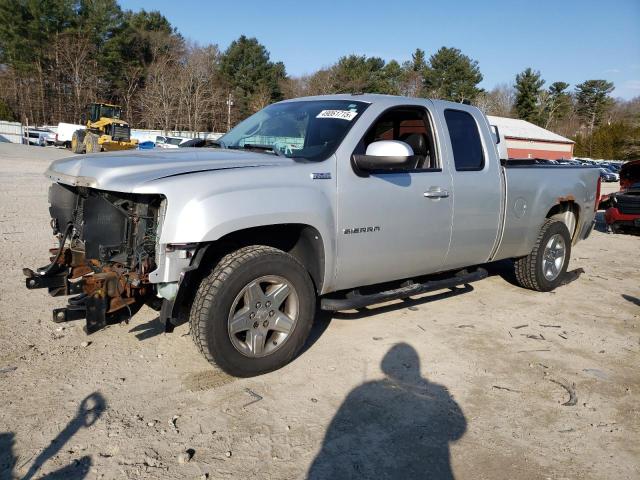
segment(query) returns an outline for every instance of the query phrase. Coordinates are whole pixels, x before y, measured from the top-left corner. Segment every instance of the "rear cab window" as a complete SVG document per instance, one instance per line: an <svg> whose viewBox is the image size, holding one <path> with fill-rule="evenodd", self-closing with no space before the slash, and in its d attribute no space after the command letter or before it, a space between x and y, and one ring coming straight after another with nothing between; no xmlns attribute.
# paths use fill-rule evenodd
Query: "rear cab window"
<svg viewBox="0 0 640 480"><path fill-rule="evenodd" d="M484 152L477 123L471 114L461 110L447 109L444 113L445 120L449 133L456 171L478 171L483 169L485 163Z"/></svg>

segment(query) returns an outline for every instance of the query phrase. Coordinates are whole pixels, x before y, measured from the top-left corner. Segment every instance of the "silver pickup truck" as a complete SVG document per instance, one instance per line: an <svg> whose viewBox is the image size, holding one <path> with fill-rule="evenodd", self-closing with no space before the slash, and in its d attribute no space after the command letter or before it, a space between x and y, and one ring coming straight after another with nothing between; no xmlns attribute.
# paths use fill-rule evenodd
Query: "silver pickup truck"
<svg viewBox="0 0 640 480"><path fill-rule="evenodd" d="M25 270L27 288L48 288L51 295L72 295L66 307L53 310L54 322L85 319L88 334L131 316L145 303L158 311L168 330L188 320L195 343L206 358L234 376L252 376L276 369L293 359L307 339L317 309L348 310L480 280L488 274L480 265L500 259L514 259L515 276L522 287L547 292L561 284L573 245L591 233L599 193L598 170L501 161L496 143L500 139L478 108L444 101L389 96L348 94L288 100L264 108L219 139L215 148L117 152L55 160L45 174L54 182L48 193L53 230L59 242L47 267Z"/></svg>

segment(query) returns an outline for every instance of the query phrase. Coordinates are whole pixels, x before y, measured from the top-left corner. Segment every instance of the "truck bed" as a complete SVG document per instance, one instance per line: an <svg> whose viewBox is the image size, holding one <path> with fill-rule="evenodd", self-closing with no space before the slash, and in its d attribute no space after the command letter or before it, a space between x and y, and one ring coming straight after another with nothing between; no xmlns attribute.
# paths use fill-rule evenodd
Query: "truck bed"
<svg viewBox="0 0 640 480"><path fill-rule="evenodd" d="M574 241L583 238L590 233L595 215L596 190L599 179L598 168L568 165L548 165L517 161L503 162L503 172L506 186L505 207L505 217L502 239L494 259L499 259L523 256L529 254L537 237L537 233L551 209L560 202L573 202L577 208L578 215L576 228L573 234Z"/></svg>

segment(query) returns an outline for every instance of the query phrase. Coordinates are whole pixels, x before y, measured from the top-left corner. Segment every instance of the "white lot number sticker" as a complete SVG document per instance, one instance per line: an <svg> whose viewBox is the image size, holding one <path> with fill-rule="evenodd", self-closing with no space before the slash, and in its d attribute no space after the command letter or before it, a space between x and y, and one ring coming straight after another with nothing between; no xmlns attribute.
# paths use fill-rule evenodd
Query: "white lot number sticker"
<svg viewBox="0 0 640 480"><path fill-rule="evenodd" d="M322 110L315 118L324 118L341 119L349 121L356 117L358 113L354 111L346 110Z"/></svg>

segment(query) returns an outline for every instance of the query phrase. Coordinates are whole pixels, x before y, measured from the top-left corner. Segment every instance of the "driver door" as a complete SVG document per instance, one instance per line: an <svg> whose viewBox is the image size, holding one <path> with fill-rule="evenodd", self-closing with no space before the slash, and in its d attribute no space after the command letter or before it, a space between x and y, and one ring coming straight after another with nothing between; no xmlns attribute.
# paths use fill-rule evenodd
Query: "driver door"
<svg viewBox="0 0 640 480"><path fill-rule="evenodd" d="M435 141L432 116L425 106L403 106L389 109L381 113L357 145L353 153L364 154L368 145L378 140L399 140L409 144L417 155L421 157L416 169L386 173L382 172L359 176L350 166L350 158L338 158L341 173L338 177L338 242L337 289L344 289L438 272L445 264L450 242L452 223L452 191L451 178L446 165L442 165Z"/></svg>

